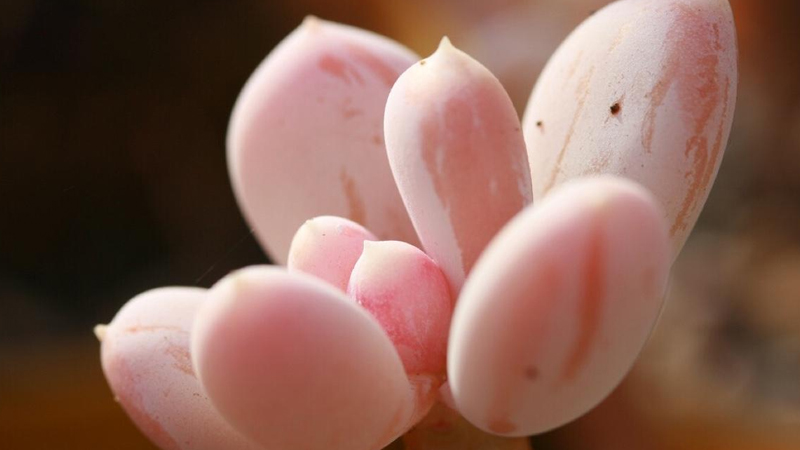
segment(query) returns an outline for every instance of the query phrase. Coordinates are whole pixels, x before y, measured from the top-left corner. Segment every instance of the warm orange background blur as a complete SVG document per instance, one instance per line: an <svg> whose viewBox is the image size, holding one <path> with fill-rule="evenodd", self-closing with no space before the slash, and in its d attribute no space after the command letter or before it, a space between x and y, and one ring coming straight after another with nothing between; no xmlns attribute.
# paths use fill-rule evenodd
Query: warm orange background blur
<svg viewBox="0 0 800 450"><path fill-rule="evenodd" d="M397 39L424 55L432 52L443 33L495 72L521 110L545 60L571 29L606 1L588 0L269 1L265 0L3 0L0 4L0 348L0 449L152 449L123 415L103 380L92 325L108 321L126 300L142 290L167 284L208 286L233 268L265 261L236 208L225 172L224 139L228 114L244 81L266 53L308 13L370 29ZM632 375L604 405L573 425L534 439L535 449L690 449L763 450L800 448L800 2L793 0L731 0L739 29L741 81L734 129L717 183L697 229L676 266L668 305L654 337Z"/></svg>

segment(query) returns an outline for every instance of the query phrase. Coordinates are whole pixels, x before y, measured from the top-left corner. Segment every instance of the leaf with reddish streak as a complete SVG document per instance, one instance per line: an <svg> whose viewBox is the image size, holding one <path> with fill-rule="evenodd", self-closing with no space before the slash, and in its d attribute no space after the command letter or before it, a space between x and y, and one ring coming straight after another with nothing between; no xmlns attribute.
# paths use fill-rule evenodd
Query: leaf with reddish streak
<svg viewBox="0 0 800 450"><path fill-rule="evenodd" d="M261 243L277 263L284 264L294 232L308 219L322 215L344 216L368 228L381 239L395 239L415 243L417 239L390 172L383 137L383 114L389 90L400 73L418 60L417 56L399 44L370 32L309 17L302 25L279 44L253 74L240 94L231 117L228 134L228 163L235 194L243 212Z"/></svg>
<svg viewBox="0 0 800 450"><path fill-rule="evenodd" d="M505 223L531 201L530 178L526 153L518 117L508 96L496 78L483 66L456 48L445 38L433 55L408 69L398 80L392 90L386 105L385 128L390 165L404 201L425 250L444 271L454 293L458 292L473 264L488 242Z"/></svg>
<svg viewBox="0 0 800 450"><path fill-rule="evenodd" d="M649 189L663 206L671 238L673 259L677 256L702 209L718 171L732 125L738 80L736 35L731 9L727 0L623 0L611 4L590 17L570 35L552 57L533 90L523 121L532 174L534 195L538 201L555 186L573 178L596 174L613 174L637 181Z"/></svg>
<svg viewBox="0 0 800 450"><path fill-rule="evenodd" d="M508 436L523 436L547 431L579 417L608 395L631 367L656 321L661 308L669 267L667 227L662 212L651 195L633 182L608 177L571 182L556 190L536 207L526 209L507 225L488 246L466 283L454 313L448 351L448 379L457 408L471 422L485 431Z"/></svg>

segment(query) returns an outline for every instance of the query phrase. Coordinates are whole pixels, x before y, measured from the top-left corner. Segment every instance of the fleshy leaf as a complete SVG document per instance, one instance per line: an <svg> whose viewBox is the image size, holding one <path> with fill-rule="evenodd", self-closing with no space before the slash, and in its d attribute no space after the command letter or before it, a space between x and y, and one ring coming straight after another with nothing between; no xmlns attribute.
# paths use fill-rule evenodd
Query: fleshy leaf
<svg viewBox="0 0 800 450"><path fill-rule="evenodd" d="M377 239L373 234L358 224L343 218L331 216L322 216L306 221L293 237L286 268L290 271L298 271L313 275L346 292L352 270L362 253L364 246L364 241L373 241Z"/></svg>
<svg viewBox="0 0 800 450"><path fill-rule="evenodd" d="M447 276L454 293L458 292L473 264L488 242L505 223L531 201L530 177L524 143L518 117L508 96L496 78L478 62L454 47L444 38L436 53L405 71L393 88L386 105L385 130L390 164L402 196L426 253L434 259Z"/></svg>
<svg viewBox="0 0 800 450"><path fill-rule="evenodd" d="M572 178L594 174L613 174L635 180L648 188L663 205L669 225L674 259L688 236L704 204L717 173L731 128L737 88L737 47L732 13L727 0L622 0L612 4L594 14L570 35L550 60L533 91L523 122L533 178L534 197L538 200L556 185Z"/></svg>
<svg viewBox="0 0 800 450"><path fill-rule="evenodd" d="M383 113L389 90L401 72L419 59L413 53L396 43L370 32L309 17L275 49L251 76L239 97L231 118L228 135L228 164L235 193L248 222L252 225L259 240L277 263L285 263L292 236L305 220L322 215L346 217L368 228L380 238L418 242L390 172L383 139Z"/></svg>
<svg viewBox="0 0 800 450"><path fill-rule="evenodd" d="M97 333L101 341L102 366L108 382L118 401L141 431L163 450L217 450L222 448L234 450L256 450L261 448L238 433L219 415L207 398L195 376L190 355L190 331L196 314L206 297L206 290L191 288L161 288L144 293L130 300L118 313L108 326L98 326Z"/></svg>
<svg viewBox="0 0 800 450"><path fill-rule="evenodd" d="M349 286L348 293L377 319L394 343L408 372L443 376L445 371L446 345L453 302L446 279L438 266L420 250L406 243L395 241L365 242L364 250L353 271Z"/></svg>
<svg viewBox="0 0 800 450"><path fill-rule="evenodd" d="M498 234L483 254L464 287L454 313L448 349L448 371L450 387L459 411L476 426L489 432L509 436L523 436L550 430L582 415L608 395L629 370L656 321L662 305L669 266L667 227L662 212L650 194L632 182L605 177L572 182L553 192L536 207L526 209Z"/></svg>
<svg viewBox="0 0 800 450"><path fill-rule="evenodd" d="M272 267L253 267L235 272L222 280L209 291L209 301L199 312L192 336L193 361L200 380L212 403L234 427L268 449L376 450L388 444L405 430L415 406L414 392L409 384L400 359L387 335L370 315L337 289L313 277Z"/></svg>
<svg viewBox="0 0 800 450"><path fill-rule="evenodd" d="M453 302L447 281L439 267L423 252L409 244L397 241L364 242L364 251L353 269L347 293L377 320L389 336L402 361L409 379L416 392L417 403L413 417L409 421L409 427L424 417L437 400L438 391L445 379L447 342Z"/></svg>

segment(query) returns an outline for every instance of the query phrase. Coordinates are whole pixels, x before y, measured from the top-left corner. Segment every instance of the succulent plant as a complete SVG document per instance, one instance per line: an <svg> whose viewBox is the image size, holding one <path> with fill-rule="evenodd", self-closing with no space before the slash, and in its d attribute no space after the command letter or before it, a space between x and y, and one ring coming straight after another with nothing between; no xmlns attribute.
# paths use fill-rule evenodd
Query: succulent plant
<svg viewBox="0 0 800 450"><path fill-rule="evenodd" d="M558 49L537 83L521 123L500 82L479 63L444 39L435 53L424 59L385 37L310 17L269 55L243 88L229 127L228 162L236 198L261 244L280 266L249 267L228 275L210 289L172 287L153 290L129 300L108 326L98 326L104 372L115 395L136 425L162 449L324 449L377 450L402 437L407 448L529 448L525 437L571 422L601 401L628 372L656 322L663 303L670 267L692 228L714 181L730 130L737 87L736 40L731 10L726 0L620 0L593 14Z"/></svg>

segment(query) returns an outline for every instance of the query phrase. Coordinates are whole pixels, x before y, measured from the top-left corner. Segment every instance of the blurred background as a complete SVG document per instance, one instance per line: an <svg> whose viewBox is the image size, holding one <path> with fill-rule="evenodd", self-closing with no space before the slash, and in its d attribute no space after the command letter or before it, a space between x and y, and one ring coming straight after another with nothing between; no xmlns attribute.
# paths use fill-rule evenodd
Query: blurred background
<svg viewBox="0 0 800 450"><path fill-rule="evenodd" d="M234 268L267 261L238 212L226 175L224 142L228 116L241 86L265 55L308 14L363 27L390 36L423 55L431 53L444 33L498 75L521 112L542 65L567 33L606 0L416 0L398 1L248 0L3 0L0 4L0 418L0 447L11 449L152 449L117 406L102 376L92 325L109 321L126 300L143 290L166 284L208 286ZM741 80L734 128L717 183L696 230L675 267L669 302L656 332L632 374L601 407L568 427L534 438L535 449L800 449L800 2L793 0L731 0L739 31Z"/></svg>

